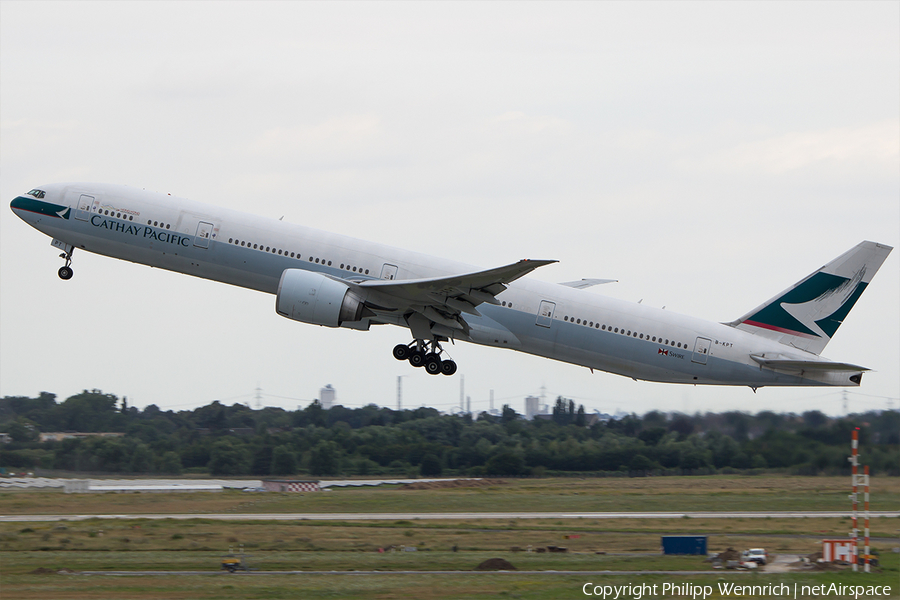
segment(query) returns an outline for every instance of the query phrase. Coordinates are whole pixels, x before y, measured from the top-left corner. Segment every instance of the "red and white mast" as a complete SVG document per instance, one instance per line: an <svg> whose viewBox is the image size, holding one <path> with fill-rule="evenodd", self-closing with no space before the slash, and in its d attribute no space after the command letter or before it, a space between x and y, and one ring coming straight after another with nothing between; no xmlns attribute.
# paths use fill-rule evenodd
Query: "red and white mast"
<svg viewBox="0 0 900 600"><path fill-rule="evenodd" d="M857 518L858 502L857 498L858 494L858 437L859 429L857 426L852 433L852 441L851 445L852 451L852 455L849 460L852 466L852 493L850 497L852 501L852 514L851 553L850 560L852 567L852 571L858 572L858 522Z"/></svg>

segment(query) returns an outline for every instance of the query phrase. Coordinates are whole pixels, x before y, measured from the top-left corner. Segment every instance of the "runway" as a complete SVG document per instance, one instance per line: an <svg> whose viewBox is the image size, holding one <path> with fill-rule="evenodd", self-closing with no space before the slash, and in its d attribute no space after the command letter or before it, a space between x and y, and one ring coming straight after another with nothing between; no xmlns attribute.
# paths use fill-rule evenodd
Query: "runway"
<svg viewBox="0 0 900 600"><path fill-rule="evenodd" d="M606 576L613 575L646 575L651 574L674 575L714 575L718 576L748 573L752 571L731 570L725 571L696 570L692 571L654 570L650 571L582 571L558 570L534 571L466 571L462 570L446 571L398 571L378 570L376 571L254 571L234 573L223 571L98 571L60 572L60 574L94 576L117 576L121 577L140 576L219 576L226 577L288 575L358 575L425 575L429 576L440 575L548 575Z"/></svg>
<svg viewBox="0 0 900 600"><path fill-rule="evenodd" d="M179 514L106 514L84 515L0 515L0 522L21 522L80 521L94 519L171 519L177 520L200 519L230 521L333 521L460 520L561 519L698 519L770 518L774 519L831 518L851 517L851 511L729 511L725 512L699 511L695 512L471 512L449 513L259 513ZM870 518L886 517L891 518L900 518L900 511L869 511Z"/></svg>

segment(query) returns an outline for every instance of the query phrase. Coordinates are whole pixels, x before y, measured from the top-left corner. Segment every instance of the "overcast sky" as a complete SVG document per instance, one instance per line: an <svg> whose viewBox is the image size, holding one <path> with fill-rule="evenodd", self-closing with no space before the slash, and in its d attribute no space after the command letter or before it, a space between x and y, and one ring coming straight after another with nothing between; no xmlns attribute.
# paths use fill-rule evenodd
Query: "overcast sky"
<svg viewBox="0 0 900 600"><path fill-rule="evenodd" d="M553 283L588 277L619 279L592 291L717 321L734 320L864 239L898 246L900 222L900 2L291 3L0 2L0 196L4 203L36 186L59 181L98 181L142 187L489 267L527 258L560 260L533 275ZM461 375L475 411L506 404L523 413L525 396L546 391L548 403L559 394L600 412L765 410L844 412L841 389L698 387L648 383L517 353L460 344L448 349L461 367L456 377L434 377L391 358L391 347L410 338L407 330L384 326L367 333L299 324L276 315L272 296L76 251L70 282L56 277L62 261L48 238L22 222L4 205L0 211L0 396L54 392L62 399L88 388L128 397L131 405L187 409L214 401L254 403L258 386L265 404L293 409L308 404L330 382L341 404L397 406L397 375L403 375L403 406L432 406L448 411L459 404ZM873 368L847 396L850 412L900 406L900 251L895 249L822 355Z"/></svg>

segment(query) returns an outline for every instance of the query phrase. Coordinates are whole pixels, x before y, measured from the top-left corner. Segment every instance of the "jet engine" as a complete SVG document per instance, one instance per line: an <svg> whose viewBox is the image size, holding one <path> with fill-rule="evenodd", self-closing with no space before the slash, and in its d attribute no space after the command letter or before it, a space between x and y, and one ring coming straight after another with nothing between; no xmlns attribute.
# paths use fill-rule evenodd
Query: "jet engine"
<svg viewBox="0 0 900 600"><path fill-rule="evenodd" d="M360 321L363 316L364 302L347 285L319 273L298 269L288 269L283 272L279 283L276 300L276 312L284 317L302 322L331 327L339 327L345 322Z"/></svg>

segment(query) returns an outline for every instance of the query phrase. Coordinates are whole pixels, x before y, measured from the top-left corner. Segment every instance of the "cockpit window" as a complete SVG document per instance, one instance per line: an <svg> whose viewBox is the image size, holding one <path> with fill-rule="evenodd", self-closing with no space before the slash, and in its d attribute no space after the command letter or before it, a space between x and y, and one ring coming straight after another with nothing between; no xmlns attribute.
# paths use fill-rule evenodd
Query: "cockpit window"
<svg viewBox="0 0 900 600"><path fill-rule="evenodd" d="M38 199L43 199L45 196L45 192L42 190L37 189L33 189L27 193L30 195Z"/></svg>

